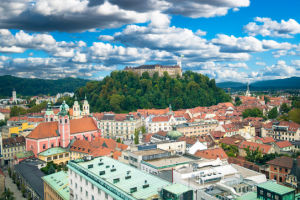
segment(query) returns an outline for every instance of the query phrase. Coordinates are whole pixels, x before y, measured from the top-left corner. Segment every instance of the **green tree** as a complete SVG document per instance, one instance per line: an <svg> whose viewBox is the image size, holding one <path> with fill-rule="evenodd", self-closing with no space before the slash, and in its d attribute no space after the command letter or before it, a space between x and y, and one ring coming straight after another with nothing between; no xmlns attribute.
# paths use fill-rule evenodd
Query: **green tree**
<svg viewBox="0 0 300 200"><path fill-rule="evenodd" d="M256 108L252 108L254 109L245 109L242 114L243 118L252 117L263 117L263 113L260 109Z"/></svg>
<svg viewBox="0 0 300 200"><path fill-rule="evenodd" d="M291 120L299 124L300 124L300 108L294 108L296 109L291 109L293 110L289 111L288 116L289 120Z"/></svg>
<svg viewBox="0 0 300 200"><path fill-rule="evenodd" d="M241 100L239 96L236 96L235 99L235 105L238 106L242 104Z"/></svg>
<svg viewBox="0 0 300 200"><path fill-rule="evenodd" d="M119 138L117 138L116 142L121 143L121 139Z"/></svg>
<svg viewBox="0 0 300 200"><path fill-rule="evenodd" d="M139 144L139 130L137 129L135 129L134 138L134 144Z"/></svg>
<svg viewBox="0 0 300 200"><path fill-rule="evenodd" d="M283 103L280 107L280 112L283 113L288 113L290 111L290 107L285 103Z"/></svg>
<svg viewBox="0 0 300 200"><path fill-rule="evenodd" d="M2 194L0 198L0 200L15 200L14 193L10 191L10 189L9 188L5 188L5 190Z"/></svg>
<svg viewBox="0 0 300 200"><path fill-rule="evenodd" d="M273 119L277 118L278 114L277 107L275 107L271 109L268 113L268 117L269 119Z"/></svg>
<svg viewBox="0 0 300 200"><path fill-rule="evenodd" d="M265 96L264 97L265 104L268 104L270 101L269 97Z"/></svg>
<svg viewBox="0 0 300 200"><path fill-rule="evenodd" d="M144 73L140 76L132 72L124 71L115 71L101 81L88 82L85 86L80 88L76 91L76 95L82 100L86 93L91 107L91 111L94 112L113 111L118 113L135 111L140 108L167 108L171 103L174 110L199 106L208 106L217 104L221 102L227 102L232 101L230 97L224 90L217 87L214 80L210 80L207 76L189 71L185 72L182 77L174 78L171 77L166 73L160 78L156 72L151 78L148 73Z"/></svg>
<svg viewBox="0 0 300 200"><path fill-rule="evenodd" d="M260 162L263 157L262 153L258 148L255 150L254 151L249 149L249 147L248 147L244 149L246 152L245 160L246 159L248 161L253 162L257 163L255 162Z"/></svg>

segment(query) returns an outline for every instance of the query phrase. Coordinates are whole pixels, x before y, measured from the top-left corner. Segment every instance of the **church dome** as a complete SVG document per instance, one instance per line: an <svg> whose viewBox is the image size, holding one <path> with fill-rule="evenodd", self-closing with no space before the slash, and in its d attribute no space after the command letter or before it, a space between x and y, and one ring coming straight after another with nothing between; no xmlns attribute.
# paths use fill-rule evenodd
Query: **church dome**
<svg viewBox="0 0 300 200"><path fill-rule="evenodd" d="M172 130L173 131L169 131L167 134L168 137L175 140L182 136L182 133L178 131Z"/></svg>

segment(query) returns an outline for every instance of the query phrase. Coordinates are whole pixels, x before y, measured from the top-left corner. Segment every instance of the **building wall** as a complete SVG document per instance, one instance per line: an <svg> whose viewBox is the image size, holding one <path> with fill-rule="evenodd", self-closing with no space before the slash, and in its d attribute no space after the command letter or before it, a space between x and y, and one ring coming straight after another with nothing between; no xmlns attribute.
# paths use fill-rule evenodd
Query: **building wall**
<svg viewBox="0 0 300 200"><path fill-rule="evenodd" d="M63 152L65 153L56 154L48 156L46 156L38 155L38 158L46 162L50 162L52 161L56 164L67 164L67 163L70 159L70 153L68 152Z"/></svg>
<svg viewBox="0 0 300 200"><path fill-rule="evenodd" d="M80 152L72 151L70 151L70 160L73 160L81 158L87 155L88 155L88 154Z"/></svg>
<svg viewBox="0 0 300 200"><path fill-rule="evenodd" d="M57 192L44 181L44 200L64 200Z"/></svg>
<svg viewBox="0 0 300 200"><path fill-rule="evenodd" d="M277 181L277 182L284 183L286 180L287 175L290 173L290 169L282 167L271 165L270 164L269 171L269 179L273 179Z"/></svg>
<svg viewBox="0 0 300 200"><path fill-rule="evenodd" d="M176 141L172 142L164 143L159 143L157 144L157 148L160 149L168 151L172 154L170 155L175 155L177 153L181 152L183 155L186 151L186 142L184 141Z"/></svg>
<svg viewBox="0 0 300 200"><path fill-rule="evenodd" d="M25 150L25 143L24 145L12 147L6 148L3 147L1 154L3 155L3 159L6 160L13 160L15 156L18 152L24 152Z"/></svg>
<svg viewBox="0 0 300 200"><path fill-rule="evenodd" d="M182 133L186 136L189 137L196 136L205 135L209 133L215 129L218 125L218 123L190 123L190 125L188 126L181 127L177 127L177 131L181 132Z"/></svg>
<svg viewBox="0 0 300 200"><path fill-rule="evenodd" d="M104 188L100 187L99 185L95 185L83 176L75 171L72 171L70 168L68 172L69 178L70 196L70 200L113 200L113 197L106 193Z"/></svg>
<svg viewBox="0 0 300 200"><path fill-rule="evenodd" d="M135 130L136 129L140 128L142 125L142 121L141 119L137 119L137 120L130 121L124 120L126 121L105 120L99 120L97 124L98 124L98 128L101 129L102 135L103 137L110 138L132 139L134 138L134 134Z"/></svg>

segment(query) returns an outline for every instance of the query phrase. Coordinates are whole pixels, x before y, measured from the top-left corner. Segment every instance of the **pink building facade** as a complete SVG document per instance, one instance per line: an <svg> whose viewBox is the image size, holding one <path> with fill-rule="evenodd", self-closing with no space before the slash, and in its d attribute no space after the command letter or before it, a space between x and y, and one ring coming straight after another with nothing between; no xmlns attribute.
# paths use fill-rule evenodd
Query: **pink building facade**
<svg viewBox="0 0 300 200"><path fill-rule="evenodd" d="M101 136L101 133L97 126L97 122L93 118L89 117L78 119L72 119L70 120L68 115L66 111L66 105L64 102L60 108L60 112L58 117L59 121L50 121L39 124L26 138L26 151L33 151L36 157L37 154L46 150L50 148L57 147L61 147L66 148L74 138L75 139L86 140L91 141L93 138Z"/></svg>

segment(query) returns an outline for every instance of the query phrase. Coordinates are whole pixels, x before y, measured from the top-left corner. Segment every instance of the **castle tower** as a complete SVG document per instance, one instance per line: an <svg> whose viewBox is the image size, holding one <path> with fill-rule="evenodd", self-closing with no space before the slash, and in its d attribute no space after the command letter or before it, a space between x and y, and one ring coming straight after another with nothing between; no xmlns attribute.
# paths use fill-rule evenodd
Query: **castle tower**
<svg viewBox="0 0 300 200"><path fill-rule="evenodd" d="M46 110L44 117L46 122L50 122L54 121L55 115L52 109L51 104L52 103L48 102Z"/></svg>
<svg viewBox="0 0 300 200"><path fill-rule="evenodd" d="M83 108L82 115L85 116L89 115L90 113L89 104L85 95L85 99L83 104Z"/></svg>
<svg viewBox="0 0 300 200"><path fill-rule="evenodd" d="M79 104L77 100L77 98L75 95L75 99L73 107L73 118L76 119L80 118L81 116L81 112Z"/></svg>
<svg viewBox="0 0 300 200"><path fill-rule="evenodd" d="M17 90L13 89L12 94L12 100L13 102L17 102L16 91Z"/></svg>
<svg viewBox="0 0 300 200"><path fill-rule="evenodd" d="M64 148L65 148L69 145L70 141L70 122L68 114L69 107L64 100L62 104L60 107L60 111L58 114L58 119L59 117L58 124L58 129L60 137L60 146Z"/></svg>

